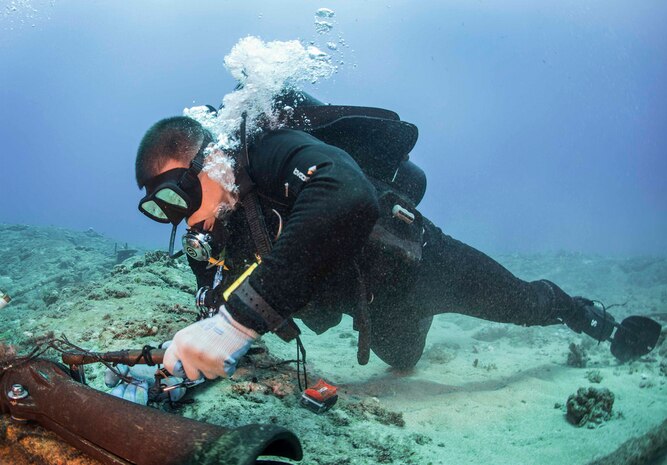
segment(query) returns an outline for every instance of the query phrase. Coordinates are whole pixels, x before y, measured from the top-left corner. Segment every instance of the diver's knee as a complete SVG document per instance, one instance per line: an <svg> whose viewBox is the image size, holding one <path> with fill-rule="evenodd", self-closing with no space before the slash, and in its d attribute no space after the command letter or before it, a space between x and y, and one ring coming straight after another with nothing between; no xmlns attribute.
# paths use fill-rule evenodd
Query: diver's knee
<svg viewBox="0 0 667 465"><path fill-rule="evenodd" d="M405 370L413 368L417 363L421 357L423 350L417 351L411 348L407 351L401 349L395 350L388 349L385 347L372 347L372 350L383 362L392 367L401 370Z"/></svg>
<svg viewBox="0 0 667 465"><path fill-rule="evenodd" d="M371 348L374 353L385 363L395 368L403 370L413 368L421 357L425 347L426 338L432 322L433 317L428 317L417 321L411 321L396 325L388 325L378 328L374 326Z"/></svg>

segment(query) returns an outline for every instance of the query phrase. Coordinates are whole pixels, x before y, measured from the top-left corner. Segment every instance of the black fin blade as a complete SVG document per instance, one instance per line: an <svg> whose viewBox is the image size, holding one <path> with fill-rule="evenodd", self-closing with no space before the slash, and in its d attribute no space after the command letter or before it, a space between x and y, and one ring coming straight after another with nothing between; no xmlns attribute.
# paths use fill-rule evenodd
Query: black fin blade
<svg viewBox="0 0 667 465"><path fill-rule="evenodd" d="M637 316L630 316L623 320L616 332L613 338L610 349L612 353L619 361L623 362L638 358L649 353L655 347L661 332L661 325L655 321L647 317Z"/></svg>

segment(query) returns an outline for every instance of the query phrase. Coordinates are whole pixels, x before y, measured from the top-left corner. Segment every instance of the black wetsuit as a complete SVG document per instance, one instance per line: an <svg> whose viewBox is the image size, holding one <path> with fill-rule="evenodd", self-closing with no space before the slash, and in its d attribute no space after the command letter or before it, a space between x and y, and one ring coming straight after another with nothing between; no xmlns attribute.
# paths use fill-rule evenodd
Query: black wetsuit
<svg viewBox="0 0 667 465"><path fill-rule="evenodd" d="M372 301L367 307L370 318L371 349L386 363L401 368L413 366L420 358L433 315L454 312L494 321L526 325L545 325L557 323L557 316L570 311L574 304L571 298L555 285L547 281L526 282L517 278L490 257L446 235L428 220L424 220L424 245L422 258L417 268L364 269L364 254L369 234L378 217L378 203L375 189L352 158L345 152L300 131L282 129L267 133L251 146L249 174L255 184L269 230L273 236L283 226L270 254L263 257L261 263L249 279L250 286L282 317L297 317L319 334L340 321L343 312L354 316L360 300L372 296ZM240 208L222 223L216 224L214 233L227 248L226 262L231 269L225 283L227 285L254 261L254 246ZM267 331L266 323L233 292L226 305L231 314L241 323L263 333ZM211 285L214 270L190 260L200 286ZM362 295L358 292L360 275L370 275L371 286Z"/></svg>

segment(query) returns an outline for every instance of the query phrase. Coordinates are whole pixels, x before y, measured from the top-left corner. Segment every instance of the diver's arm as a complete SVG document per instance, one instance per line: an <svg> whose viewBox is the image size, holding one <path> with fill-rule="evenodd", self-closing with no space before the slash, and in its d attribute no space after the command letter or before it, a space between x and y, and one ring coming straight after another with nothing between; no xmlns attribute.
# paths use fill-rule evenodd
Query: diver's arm
<svg viewBox="0 0 667 465"><path fill-rule="evenodd" d="M285 319L300 309L309 301L321 279L336 266L350 266L351 260L364 244L379 214L375 190L356 163L344 151L308 137L301 146L288 139L302 137L292 131L278 131L263 141L253 162L252 176L258 186L259 192L283 193L288 200L292 196L293 206L283 230L272 249L245 283L230 295L226 307L236 321L260 333L276 329L254 310L250 301L255 293L281 318Z"/></svg>

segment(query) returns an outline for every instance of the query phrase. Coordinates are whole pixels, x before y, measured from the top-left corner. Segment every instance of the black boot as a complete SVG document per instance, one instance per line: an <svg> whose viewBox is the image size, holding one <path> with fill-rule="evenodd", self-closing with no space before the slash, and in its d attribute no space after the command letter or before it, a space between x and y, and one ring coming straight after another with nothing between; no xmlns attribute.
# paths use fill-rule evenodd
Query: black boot
<svg viewBox="0 0 667 465"><path fill-rule="evenodd" d="M604 306L596 304L594 301L581 297L573 297L574 309L566 315L561 316L564 323L575 332L579 333L583 332L593 338L599 341L604 341L609 340L614 328L615 320L613 316L606 312Z"/></svg>

